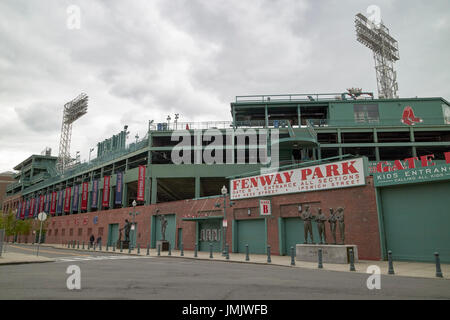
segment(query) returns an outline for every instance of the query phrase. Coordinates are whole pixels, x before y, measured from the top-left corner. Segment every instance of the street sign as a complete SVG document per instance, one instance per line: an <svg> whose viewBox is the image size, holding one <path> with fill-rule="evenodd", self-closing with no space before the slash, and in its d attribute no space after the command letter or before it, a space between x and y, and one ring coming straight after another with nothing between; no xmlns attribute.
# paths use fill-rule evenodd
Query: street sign
<svg viewBox="0 0 450 320"><path fill-rule="evenodd" d="M44 212L42 212L38 214L38 217L39 221L45 221L47 218L47 214Z"/></svg>

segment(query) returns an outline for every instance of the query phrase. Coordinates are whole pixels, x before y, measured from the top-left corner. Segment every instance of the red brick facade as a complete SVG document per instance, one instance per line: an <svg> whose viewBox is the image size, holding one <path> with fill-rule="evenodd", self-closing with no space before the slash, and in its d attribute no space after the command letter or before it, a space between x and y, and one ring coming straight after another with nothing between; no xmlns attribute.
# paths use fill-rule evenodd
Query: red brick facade
<svg viewBox="0 0 450 320"><path fill-rule="evenodd" d="M298 205L310 204L313 214L320 207L327 216L329 215L328 208L345 207L346 243L358 245L359 259L380 260L381 256L379 228L375 192L373 185L372 177L366 177L366 186L283 195L271 197L272 203L272 215L267 222L268 234L267 244L272 246L272 254L279 254L279 237L278 222L279 218L294 217L299 217ZM223 197L198 200L184 200L139 207L135 210L141 213L135 217L138 227L137 241L144 249L151 240L151 216L156 214L156 210L159 209L159 214L176 214L176 228L183 228L183 242L185 250L194 250L196 238L196 222L183 220L183 218L190 218L206 216L223 216L223 209L215 207L215 203L223 203ZM46 238L46 243L66 243L70 240L74 240L87 243L92 232L97 239L100 233L104 244L108 239L108 224L119 223L122 228L125 220L130 218L129 212L133 210L132 208L119 209L56 217L49 219ZM227 242L232 249L232 220L251 219L260 218L258 210L258 198L235 201L233 208L227 208ZM330 236L328 222L327 224L327 236ZM94 224L94 217L98 217L98 222ZM248 213L249 207L251 211L250 217ZM339 241L339 231L337 236Z"/></svg>

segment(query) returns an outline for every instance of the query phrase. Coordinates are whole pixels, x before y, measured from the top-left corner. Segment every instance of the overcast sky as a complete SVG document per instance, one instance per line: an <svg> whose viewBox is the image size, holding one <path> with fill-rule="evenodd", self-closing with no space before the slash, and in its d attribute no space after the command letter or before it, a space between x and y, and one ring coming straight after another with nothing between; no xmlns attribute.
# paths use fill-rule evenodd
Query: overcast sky
<svg viewBox="0 0 450 320"><path fill-rule="evenodd" d="M141 138L145 135L148 121L163 122L169 114L180 113L180 121L231 120L230 105L236 95L261 94L344 92L348 87L358 87L376 93L376 80L372 52L356 41L353 16L359 12L365 14L369 5L379 5L382 20L399 42L400 60L396 65L400 97L450 97L450 0L417 1L307 0L109 0L105 1L23 0L1 0L0 7L0 172L9 170L32 154L39 154L47 145L53 149L53 156L58 154L63 105L83 91L89 95L89 112L73 125L71 152L81 151L81 160L88 159L90 148L129 125L131 141L137 132ZM80 8L80 29L68 29L67 24L74 26L73 11L67 11L72 4Z"/></svg>

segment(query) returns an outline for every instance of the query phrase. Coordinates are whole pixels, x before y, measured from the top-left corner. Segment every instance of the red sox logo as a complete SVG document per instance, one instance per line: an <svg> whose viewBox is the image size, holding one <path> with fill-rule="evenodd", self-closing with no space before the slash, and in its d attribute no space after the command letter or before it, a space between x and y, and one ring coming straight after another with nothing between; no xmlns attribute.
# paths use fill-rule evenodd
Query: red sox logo
<svg viewBox="0 0 450 320"><path fill-rule="evenodd" d="M402 117L401 122L407 125L414 125L417 123L419 123L423 122L423 119L416 117L412 108L413 107L407 106L404 109Z"/></svg>

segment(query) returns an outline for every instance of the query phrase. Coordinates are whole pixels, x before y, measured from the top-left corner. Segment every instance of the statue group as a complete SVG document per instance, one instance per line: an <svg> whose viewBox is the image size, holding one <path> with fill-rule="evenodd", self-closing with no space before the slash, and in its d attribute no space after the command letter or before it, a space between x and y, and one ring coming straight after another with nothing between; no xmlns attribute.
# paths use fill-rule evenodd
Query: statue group
<svg viewBox="0 0 450 320"><path fill-rule="evenodd" d="M307 244L308 242L308 234L313 245L314 243L313 233L312 228L312 221L316 221L319 236L320 244L327 244L326 237L326 232L325 223L328 221L330 225L330 229L333 240L332 244L337 244L336 237L336 224L338 224L340 233L341 243L339 244L345 244L345 233L344 212L344 208L340 207L335 210L332 208L330 208L330 216L327 218L320 207L317 210L317 214L315 217L312 213L309 205L305 205L305 211L299 216L303 220L304 226L304 243Z"/></svg>

